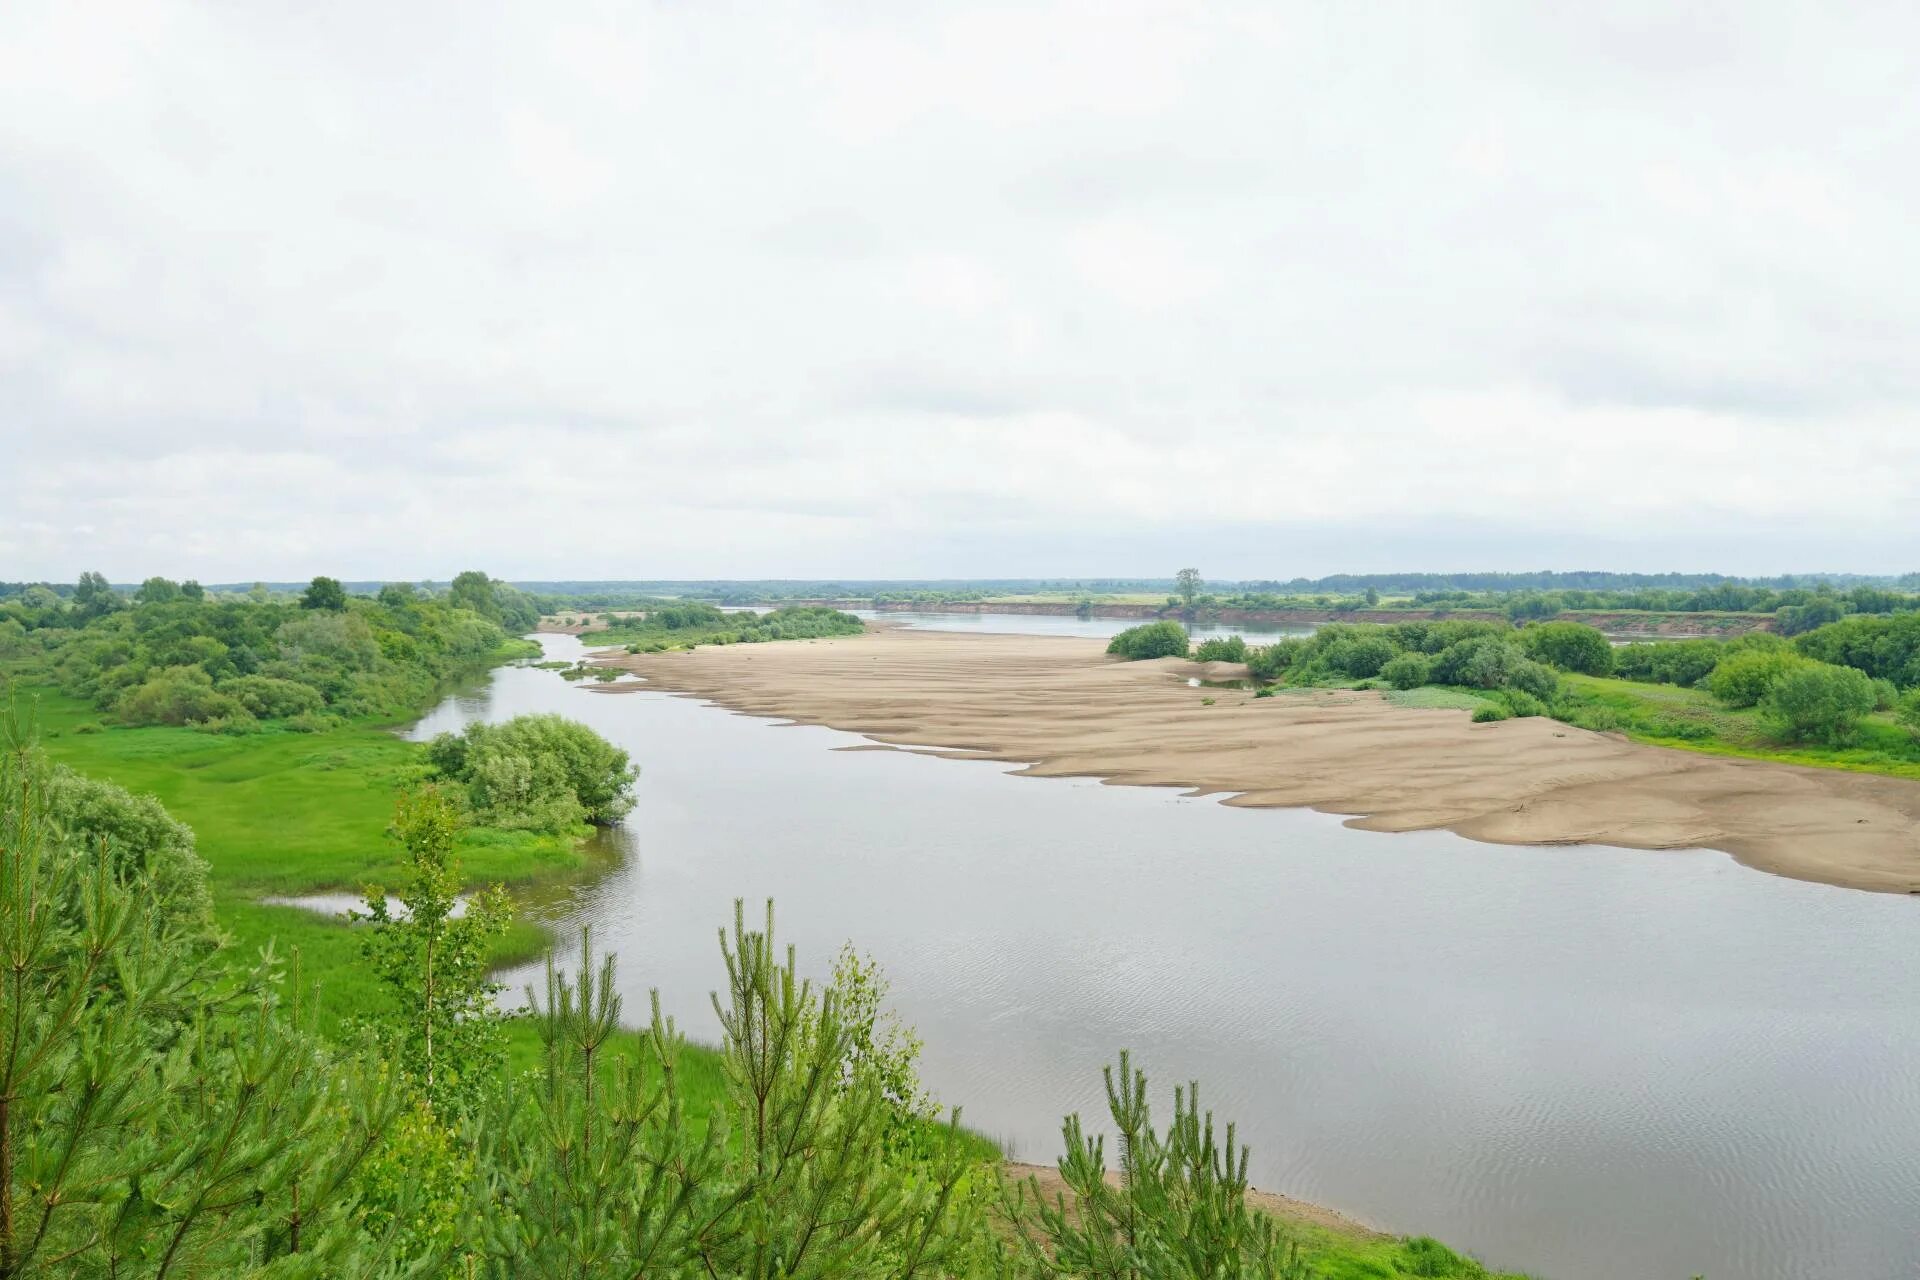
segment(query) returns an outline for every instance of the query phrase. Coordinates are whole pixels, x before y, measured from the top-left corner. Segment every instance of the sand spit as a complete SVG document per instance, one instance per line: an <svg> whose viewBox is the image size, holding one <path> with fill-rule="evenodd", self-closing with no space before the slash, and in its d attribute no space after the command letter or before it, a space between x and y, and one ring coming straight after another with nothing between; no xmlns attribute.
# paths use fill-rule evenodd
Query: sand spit
<svg viewBox="0 0 1920 1280"><path fill-rule="evenodd" d="M1094 776L1116 784L1176 786L1245 806L1303 806L1353 816L1348 825L1382 831L1445 828L1475 839L1510 844L1600 843L1647 849L1715 847L1760 870L1812 881L1889 892L1920 892L1920 783L1871 775L1732 759L1640 745L1540 718L1473 725L1466 711L1399 709L1374 692L1297 691L1259 700L1240 690L1191 687L1189 679L1221 674L1180 660L1129 663L1107 658L1098 639L880 629L857 637L640 655L609 651L601 659L646 677L653 687L695 695L740 712L828 726L943 755L1021 763L1030 776Z"/></svg>

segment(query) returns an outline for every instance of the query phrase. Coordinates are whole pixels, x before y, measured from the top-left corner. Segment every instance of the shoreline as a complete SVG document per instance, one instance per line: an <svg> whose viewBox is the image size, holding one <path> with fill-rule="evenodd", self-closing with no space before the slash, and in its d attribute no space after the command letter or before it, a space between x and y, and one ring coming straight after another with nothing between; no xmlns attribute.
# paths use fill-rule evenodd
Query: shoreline
<svg viewBox="0 0 1920 1280"><path fill-rule="evenodd" d="M1095 777L1111 785L1175 786L1240 807L1305 807L1346 816L1349 827L1383 831L1445 829L1482 842L1516 845L1601 844L1647 850L1714 848L1757 870L1814 882L1882 892L1920 893L1920 783L1889 777L1700 754L1638 744L1537 717L1474 725L1465 711L1399 708L1372 691L1292 690L1271 698L1186 684L1215 674L1182 659L1127 663L1105 657L1102 640L877 628L861 636L637 655L599 650L591 660L640 675L648 685L591 686L592 693L621 693L644 687L700 697L737 712L858 733L894 749L1019 765L1017 776Z"/></svg>

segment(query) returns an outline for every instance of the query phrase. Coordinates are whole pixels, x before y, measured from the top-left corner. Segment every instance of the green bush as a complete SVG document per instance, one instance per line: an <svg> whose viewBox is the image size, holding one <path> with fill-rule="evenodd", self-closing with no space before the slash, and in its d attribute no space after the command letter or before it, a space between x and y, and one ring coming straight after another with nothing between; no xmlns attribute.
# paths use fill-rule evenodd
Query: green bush
<svg viewBox="0 0 1920 1280"><path fill-rule="evenodd" d="M1261 680L1275 680L1287 672L1306 655L1308 645L1305 640L1296 637L1281 640L1266 646L1250 649L1247 660L1250 674Z"/></svg>
<svg viewBox="0 0 1920 1280"><path fill-rule="evenodd" d="M1429 683L1433 664L1420 653L1406 652L1398 655L1381 668L1379 674L1393 688L1403 690L1419 687Z"/></svg>
<svg viewBox="0 0 1920 1280"><path fill-rule="evenodd" d="M1809 665L1811 661L1788 648L1750 648L1730 653L1719 662L1705 680L1705 685L1714 698L1729 707L1748 707L1758 705L1777 679L1791 670Z"/></svg>
<svg viewBox="0 0 1920 1280"><path fill-rule="evenodd" d="M1242 663L1247 661L1248 648L1243 637L1236 635L1228 637L1215 637L1204 640L1197 647L1194 654L1195 660L1203 662L1220 661Z"/></svg>
<svg viewBox="0 0 1920 1280"><path fill-rule="evenodd" d="M1510 713L1505 706L1488 703L1475 709L1472 714L1471 719L1473 723L1497 722L1510 718Z"/></svg>
<svg viewBox="0 0 1920 1280"><path fill-rule="evenodd" d="M1920 611L1888 615L1854 615L1801 635L1795 643L1801 652L1818 661L1856 668L1873 677L1889 679L1901 689L1920 685Z"/></svg>
<svg viewBox="0 0 1920 1280"><path fill-rule="evenodd" d="M120 716L131 725L183 725L248 715L238 699L215 689L212 679L202 668L195 666L176 666L165 669L122 696L117 705Z"/></svg>
<svg viewBox="0 0 1920 1280"><path fill-rule="evenodd" d="M632 808L631 788L638 773L626 754L586 726L553 714L522 715L497 725L475 723L462 734L441 734L429 744L429 762L442 777L464 784L470 809L480 824L511 829L566 831L584 822L606 825L617 821Z"/></svg>
<svg viewBox="0 0 1920 1280"><path fill-rule="evenodd" d="M1920 740L1920 687L1906 691L1895 707L1896 719L1916 740Z"/></svg>
<svg viewBox="0 0 1920 1280"><path fill-rule="evenodd" d="M1809 664L1781 675L1770 687L1761 705L1782 737L1791 741L1810 741L1842 746L1853 738L1860 720L1874 708L1875 694L1871 679L1858 669L1824 664Z"/></svg>
<svg viewBox="0 0 1920 1280"><path fill-rule="evenodd" d="M1498 696L1502 705L1506 708L1511 716L1517 718L1544 716L1549 714L1549 707L1541 699L1519 688L1506 688L1499 691Z"/></svg>
<svg viewBox="0 0 1920 1280"><path fill-rule="evenodd" d="M1562 670L1594 675L1608 675L1614 668L1614 649L1601 632L1590 626L1574 622L1556 621L1529 626L1519 633L1522 645L1530 657Z"/></svg>
<svg viewBox="0 0 1920 1280"><path fill-rule="evenodd" d="M1375 676L1397 655L1396 647L1386 636L1375 634L1363 634L1334 641L1321 653L1321 661L1331 670L1349 678L1365 679Z"/></svg>
<svg viewBox="0 0 1920 1280"><path fill-rule="evenodd" d="M295 681L259 675L249 675L226 679L217 686L220 691L238 700L252 715L261 719L280 719L308 712L318 712L324 708L325 700L316 688Z"/></svg>
<svg viewBox="0 0 1920 1280"><path fill-rule="evenodd" d="M1112 638L1105 652L1131 660L1144 660L1168 657L1186 657L1190 642L1187 632L1178 621L1163 620L1123 630Z"/></svg>
<svg viewBox="0 0 1920 1280"><path fill-rule="evenodd" d="M1690 688L1709 674L1726 653L1726 645L1721 641L1706 639L1630 643L1615 652L1615 672L1622 677L1643 682L1667 683Z"/></svg>

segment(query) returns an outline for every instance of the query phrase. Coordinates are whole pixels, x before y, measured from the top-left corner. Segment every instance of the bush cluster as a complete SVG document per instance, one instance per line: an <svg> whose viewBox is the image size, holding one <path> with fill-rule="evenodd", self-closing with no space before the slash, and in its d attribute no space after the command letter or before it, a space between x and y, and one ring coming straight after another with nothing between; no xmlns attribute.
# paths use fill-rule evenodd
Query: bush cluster
<svg viewBox="0 0 1920 1280"><path fill-rule="evenodd" d="M497 724L475 723L459 734L440 734L428 746L429 761L437 775L460 786L473 820L485 826L568 833L584 823L610 826L633 808L632 786L639 773L627 754L586 726L553 714L528 714Z"/></svg>
<svg viewBox="0 0 1920 1280"><path fill-rule="evenodd" d="M1185 628L1177 621L1164 620L1122 630L1112 638L1106 650L1108 654L1131 660L1144 660L1168 657L1184 657L1188 655L1190 641Z"/></svg>
<svg viewBox="0 0 1920 1280"><path fill-rule="evenodd" d="M415 712L432 699L450 677L484 663L510 640L508 628L531 627L537 619L521 595L478 574L463 575L445 597L384 588L378 599L348 598L331 579L319 579L299 603L262 598L216 599L149 581L131 606L112 593L38 615L49 673L65 692L88 699L127 724L188 725L243 732L265 721L296 727L327 718L399 717Z"/></svg>

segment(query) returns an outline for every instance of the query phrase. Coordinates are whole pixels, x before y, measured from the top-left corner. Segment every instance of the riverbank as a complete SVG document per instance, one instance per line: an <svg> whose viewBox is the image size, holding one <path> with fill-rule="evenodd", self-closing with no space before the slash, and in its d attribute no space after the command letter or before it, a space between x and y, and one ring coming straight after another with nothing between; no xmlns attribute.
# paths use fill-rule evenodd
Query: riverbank
<svg viewBox="0 0 1920 1280"><path fill-rule="evenodd" d="M1707 847L1722 850L1754 868L1800 879L1887 892L1920 892L1920 782L1722 757L1635 744L1538 717L1475 725L1464 710L1397 708L1372 691L1289 690L1267 699L1237 690L1193 688L1185 682L1210 673L1178 659L1126 664L1105 658L1100 640L886 629L843 639L645 655L603 654L600 660L642 676L654 687L703 697L736 711L859 732L881 743L936 755L1022 764L1024 776L1095 777L1117 784L1181 787L1247 807L1305 807L1352 816L1349 825L1383 832L1443 828L1474 839L1505 844L1604 844L1651 850ZM592 692L619 693L621 685L599 685Z"/></svg>

